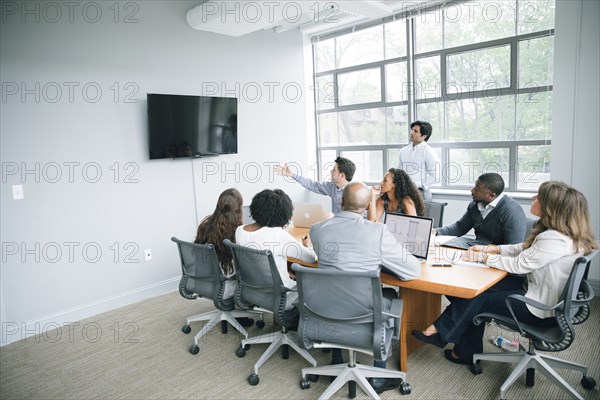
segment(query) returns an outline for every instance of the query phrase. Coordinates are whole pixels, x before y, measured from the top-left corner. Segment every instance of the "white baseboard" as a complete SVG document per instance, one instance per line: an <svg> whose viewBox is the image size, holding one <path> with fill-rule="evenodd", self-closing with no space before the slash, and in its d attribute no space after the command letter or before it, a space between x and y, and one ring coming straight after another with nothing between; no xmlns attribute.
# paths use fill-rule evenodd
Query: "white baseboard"
<svg viewBox="0 0 600 400"><path fill-rule="evenodd" d="M69 309L31 321L21 323L2 321L0 344L2 346L39 334L44 334L49 331L60 328L76 322L93 316L150 298L158 296L178 289L180 277L174 277L169 279L150 285L123 293Z"/></svg>

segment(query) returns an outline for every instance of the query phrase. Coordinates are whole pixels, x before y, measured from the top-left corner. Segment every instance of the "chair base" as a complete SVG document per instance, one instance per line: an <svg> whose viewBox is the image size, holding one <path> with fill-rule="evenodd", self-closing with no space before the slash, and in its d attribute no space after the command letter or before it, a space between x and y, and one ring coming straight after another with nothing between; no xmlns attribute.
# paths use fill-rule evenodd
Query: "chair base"
<svg viewBox="0 0 600 400"><path fill-rule="evenodd" d="M248 333L235 318L246 317L260 317L260 321L264 318L262 312L250 311L234 310L228 311L216 310L187 318L187 323L188 327L192 322L204 321L208 321L194 337L195 344L198 345L202 337L211 330L221 321L226 321L230 324L237 330L244 335L245 338L248 338Z"/></svg>
<svg viewBox="0 0 600 400"><path fill-rule="evenodd" d="M258 376L258 370L281 346L286 345L291 347L301 356L308 361L311 365L316 366L317 362L311 354L297 344L297 332L293 331L283 331L267 333L259 336L244 339L241 343L241 348L245 348L246 345L251 345L265 343L271 343L254 365L254 373Z"/></svg>
<svg viewBox="0 0 600 400"><path fill-rule="evenodd" d="M368 366L356 363L356 354L354 350L350 350L349 359L349 363L308 368L302 369L302 380L306 379L308 375L336 376L336 378L321 395L318 399L327 399L331 397L348 382L352 381L356 382L369 397L373 399L379 399L379 396L367 380L369 378L387 378L400 379L406 382L406 374L401 371L397 371L389 370L372 366Z"/></svg>
<svg viewBox="0 0 600 400"><path fill-rule="evenodd" d="M584 400L553 368L561 368L574 370L582 372L585 377L587 373L587 367L583 365L559 359L551 356L521 351L520 352L498 353L474 354L473 359L474 363L480 360L496 361L507 363L518 363L518 364L500 388L500 399L505 399L508 388L524 373L531 368L539 371L560 388L572 396L577 399Z"/></svg>

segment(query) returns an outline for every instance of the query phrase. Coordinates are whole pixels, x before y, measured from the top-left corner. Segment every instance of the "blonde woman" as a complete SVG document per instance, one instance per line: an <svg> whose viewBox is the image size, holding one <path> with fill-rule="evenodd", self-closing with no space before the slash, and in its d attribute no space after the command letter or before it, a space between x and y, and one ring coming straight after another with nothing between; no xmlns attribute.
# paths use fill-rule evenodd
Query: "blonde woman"
<svg viewBox="0 0 600 400"><path fill-rule="evenodd" d="M556 181L548 181L541 184L537 195L532 198L531 211L539 220L524 243L513 245L474 246L463 254L463 258L469 261L483 262L492 267L523 276L510 275L474 299L449 298L451 304L434 323L424 331L413 331L413 336L422 341L442 348L449 342L456 344L452 350L448 349L444 352L446 359L456 364L471 364L473 354L483 352L484 324L477 326L472 322L474 316L482 312L491 312L511 316L504 299L511 294L520 294L526 297L549 306L555 305L567 281L575 260L597 248L590 221L587 201L582 193L564 183ZM554 324L554 311L545 311L530 307L524 303L515 302L512 309L519 321L542 326Z"/></svg>

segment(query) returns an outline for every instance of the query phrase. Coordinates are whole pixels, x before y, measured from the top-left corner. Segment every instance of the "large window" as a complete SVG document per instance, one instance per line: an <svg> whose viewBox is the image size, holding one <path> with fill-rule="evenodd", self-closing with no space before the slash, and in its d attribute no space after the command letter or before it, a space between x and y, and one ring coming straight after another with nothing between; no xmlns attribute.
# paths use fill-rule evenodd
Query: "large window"
<svg viewBox="0 0 600 400"><path fill-rule="evenodd" d="M337 155L346 156L357 163L357 179L377 183L388 168L398 166L398 150L408 144L409 123L415 120L429 121L434 129L429 143L438 153L440 159L438 188L453 189L470 188L478 175L485 172L498 172L503 176L509 191L535 191L539 183L549 178L552 114L554 0L479 1L446 3L443 9L439 4L410 15L397 15L378 24L313 38L316 96L318 159L322 167L327 166Z"/></svg>

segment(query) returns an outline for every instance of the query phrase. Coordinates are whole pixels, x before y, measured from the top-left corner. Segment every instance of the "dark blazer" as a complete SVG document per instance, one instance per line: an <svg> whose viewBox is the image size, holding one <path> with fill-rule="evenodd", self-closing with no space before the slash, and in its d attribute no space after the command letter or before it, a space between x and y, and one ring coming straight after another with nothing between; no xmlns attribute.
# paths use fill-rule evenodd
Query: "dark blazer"
<svg viewBox="0 0 600 400"><path fill-rule="evenodd" d="M456 223L437 229L437 234L442 235L461 236L467 233L473 227L475 231L476 239L500 245L505 244L514 244L524 242L526 229L526 219L524 211L518 203L510 197L505 195L499 202L495 208L483 219L475 201L473 201L469 204L466 212Z"/></svg>

